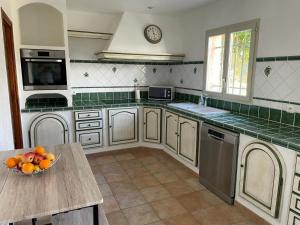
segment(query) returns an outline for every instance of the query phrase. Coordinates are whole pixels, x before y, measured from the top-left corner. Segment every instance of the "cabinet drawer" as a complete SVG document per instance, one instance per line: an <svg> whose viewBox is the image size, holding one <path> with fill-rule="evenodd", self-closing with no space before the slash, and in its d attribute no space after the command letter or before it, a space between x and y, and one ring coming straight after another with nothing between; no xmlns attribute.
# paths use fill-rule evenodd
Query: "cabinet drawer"
<svg viewBox="0 0 300 225"><path fill-rule="evenodd" d="M95 119L100 119L102 118L102 114L101 111L77 111L79 112L75 112L75 120L80 120Z"/></svg>
<svg viewBox="0 0 300 225"><path fill-rule="evenodd" d="M300 175L300 156L297 156L296 163L295 173L296 173Z"/></svg>
<svg viewBox="0 0 300 225"><path fill-rule="evenodd" d="M296 192L298 194L300 194L300 177L296 175L294 176L293 191Z"/></svg>
<svg viewBox="0 0 300 225"><path fill-rule="evenodd" d="M82 131L76 132L76 141L81 143L81 145L85 148L93 147L102 146L102 129L98 129L100 130L86 131Z"/></svg>
<svg viewBox="0 0 300 225"><path fill-rule="evenodd" d="M291 209L296 212L300 214L300 197L294 194L292 194L291 201L290 209Z"/></svg>
<svg viewBox="0 0 300 225"><path fill-rule="evenodd" d="M297 214L291 211L290 212L289 214L288 225L300 225L300 216Z"/></svg>
<svg viewBox="0 0 300 225"><path fill-rule="evenodd" d="M93 121L84 121L76 122L76 130L80 130L95 129L101 129L102 127L102 120L95 120Z"/></svg>

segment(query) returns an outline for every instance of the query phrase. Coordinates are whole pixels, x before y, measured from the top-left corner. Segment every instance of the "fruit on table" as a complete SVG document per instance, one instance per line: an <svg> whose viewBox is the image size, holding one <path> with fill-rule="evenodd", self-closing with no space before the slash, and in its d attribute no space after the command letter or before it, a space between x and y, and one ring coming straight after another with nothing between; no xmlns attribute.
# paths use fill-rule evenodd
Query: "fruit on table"
<svg viewBox="0 0 300 225"><path fill-rule="evenodd" d="M46 159L51 160L49 161L54 161L55 159L55 158L54 154L50 153L47 153L46 155Z"/></svg>
<svg viewBox="0 0 300 225"><path fill-rule="evenodd" d="M23 161L24 163L28 163L31 162L29 163L33 162L35 155L35 153L31 152L27 152L29 153L25 153L23 156Z"/></svg>
<svg viewBox="0 0 300 225"><path fill-rule="evenodd" d="M34 165L31 163L24 163L22 166L22 172L25 174L29 175L33 173L34 169Z"/></svg>
<svg viewBox="0 0 300 225"><path fill-rule="evenodd" d="M40 162L41 161L45 159L44 156L41 155L37 153L36 152L33 160L34 164L38 165Z"/></svg>
<svg viewBox="0 0 300 225"><path fill-rule="evenodd" d="M37 153L41 155L43 155L45 152L45 148L41 146L37 146L35 149L35 153Z"/></svg>
<svg viewBox="0 0 300 225"><path fill-rule="evenodd" d="M52 162L48 159L43 159L45 160L40 161L39 165L40 169L44 170L42 169L48 169L50 167L51 163Z"/></svg>
<svg viewBox="0 0 300 225"><path fill-rule="evenodd" d="M13 168L17 166L18 162L18 160L16 158L12 157L10 159L9 157L6 161L6 164L8 168Z"/></svg>
<svg viewBox="0 0 300 225"><path fill-rule="evenodd" d="M39 172L41 170L39 166L40 165L34 165L34 170L35 172Z"/></svg>

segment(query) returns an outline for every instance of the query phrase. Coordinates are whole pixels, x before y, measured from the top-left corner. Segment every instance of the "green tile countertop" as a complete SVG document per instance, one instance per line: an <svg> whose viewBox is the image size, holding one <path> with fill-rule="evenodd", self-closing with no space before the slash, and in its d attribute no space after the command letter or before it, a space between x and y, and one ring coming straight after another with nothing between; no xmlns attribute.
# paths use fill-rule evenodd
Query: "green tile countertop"
<svg viewBox="0 0 300 225"><path fill-rule="evenodd" d="M97 109L108 108L123 107L142 106L160 107L174 113L178 113L188 118L201 121L239 133L243 134L268 142L300 152L300 127L296 127L266 120L248 116L241 115L234 112L221 114L214 114L204 115L173 107L166 105L171 102L154 101L143 99L139 101L133 100L105 100L93 102L92 101L86 102L75 103L73 107L38 108L33 108L23 109L21 113L38 112L70 111L75 110Z"/></svg>

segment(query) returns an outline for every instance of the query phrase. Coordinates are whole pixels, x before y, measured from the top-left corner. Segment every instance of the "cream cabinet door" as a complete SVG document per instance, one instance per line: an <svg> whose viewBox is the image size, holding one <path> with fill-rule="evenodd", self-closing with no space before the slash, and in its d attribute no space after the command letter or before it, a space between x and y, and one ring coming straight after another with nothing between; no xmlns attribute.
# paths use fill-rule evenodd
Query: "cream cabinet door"
<svg viewBox="0 0 300 225"><path fill-rule="evenodd" d="M112 145L128 143L132 142L136 142L138 139L137 131L138 131L137 123L138 109L136 108L124 108L122 109L112 109L108 110L109 124L109 144Z"/></svg>
<svg viewBox="0 0 300 225"><path fill-rule="evenodd" d="M166 144L168 148L177 154L178 146L178 122L179 118L178 115L168 112L165 113L166 132Z"/></svg>
<svg viewBox="0 0 300 225"><path fill-rule="evenodd" d="M179 143L178 152L179 156L194 165L196 165L197 159L196 161L197 153L197 145L198 127L198 123L195 121L191 120L181 117L179 117Z"/></svg>
<svg viewBox="0 0 300 225"><path fill-rule="evenodd" d="M34 119L30 127L30 139L31 147L38 146L36 145L49 146L61 144L65 144L69 143L69 133L68 126L66 122L61 116L54 114L42 114Z"/></svg>
<svg viewBox="0 0 300 225"><path fill-rule="evenodd" d="M161 141L161 109L155 108L144 108L143 118L144 126L144 141L149 142L160 143Z"/></svg>
<svg viewBox="0 0 300 225"><path fill-rule="evenodd" d="M240 188L240 196L244 198L277 219L280 206L280 201L282 193L281 193L283 181L282 162L282 157L278 151L263 143L258 142L248 145L243 151L241 161Z"/></svg>

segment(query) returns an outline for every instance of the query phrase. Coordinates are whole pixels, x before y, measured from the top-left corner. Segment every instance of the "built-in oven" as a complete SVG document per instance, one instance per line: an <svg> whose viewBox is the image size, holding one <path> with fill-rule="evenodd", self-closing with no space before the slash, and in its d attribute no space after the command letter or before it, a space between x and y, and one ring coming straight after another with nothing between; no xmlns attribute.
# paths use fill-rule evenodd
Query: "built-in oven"
<svg viewBox="0 0 300 225"><path fill-rule="evenodd" d="M149 88L148 97L149 99L156 100L170 100L170 101L174 99L174 87L164 86L150 86Z"/></svg>
<svg viewBox="0 0 300 225"><path fill-rule="evenodd" d="M58 89L63 90L67 89L66 63L65 58L65 51L59 50L48 50L26 49L21 49L21 62L22 70L23 86L24 90L54 90Z"/></svg>

